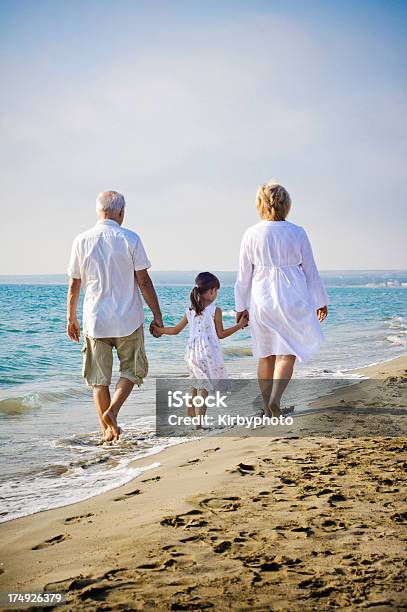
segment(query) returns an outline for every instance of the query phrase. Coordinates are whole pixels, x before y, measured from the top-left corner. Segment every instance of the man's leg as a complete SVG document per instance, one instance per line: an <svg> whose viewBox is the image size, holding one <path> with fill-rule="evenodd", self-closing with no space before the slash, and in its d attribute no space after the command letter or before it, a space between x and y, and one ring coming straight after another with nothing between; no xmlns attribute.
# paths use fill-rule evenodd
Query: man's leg
<svg viewBox="0 0 407 612"><path fill-rule="evenodd" d="M271 396L269 402L269 409L273 416L280 416L281 412L280 407L281 397L292 377L293 373L296 356L292 355L277 355L274 376L274 381Z"/></svg>
<svg viewBox="0 0 407 612"><path fill-rule="evenodd" d="M258 365L258 381L260 389L262 394L264 405L264 411L267 415L270 398L271 392L272 394L274 373L276 358L275 354L264 358L259 358Z"/></svg>
<svg viewBox="0 0 407 612"><path fill-rule="evenodd" d="M110 391L108 386L94 385L93 388L93 396L99 420L101 431L103 435L108 427L103 420L103 415L109 407L111 402Z"/></svg>
<svg viewBox="0 0 407 612"><path fill-rule="evenodd" d="M83 365L83 375L88 385L93 387L93 397L98 417L101 430L105 440L112 439L112 433L109 437L108 425L103 420L103 414L109 407L111 401L109 387L111 380L113 360L112 351L112 346L108 339L103 339L86 337L85 344L83 351L84 358Z"/></svg>
<svg viewBox="0 0 407 612"><path fill-rule="evenodd" d="M111 402L111 399L109 387L100 385L93 386L93 392L94 402L97 410L100 426L104 441L109 442L113 440L116 436L111 429L103 420L103 415L109 407Z"/></svg>
<svg viewBox="0 0 407 612"><path fill-rule="evenodd" d="M120 431L117 422L117 416L123 404L130 394L134 386L133 382L126 378L121 377L118 382L112 399L109 407L103 414L103 420L106 425L110 427L115 437L119 437Z"/></svg>
<svg viewBox="0 0 407 612"><path fill-rule="evenodd" d="M115 437L119 437L121 431L117 423L117 416L123 404L130 394L135 384L141 384L148 371L148 364L144 349L144 335L143 326L141 326L127 337L114 338L113 343L116 348L120 363L120 377L112 400L108 410L104 413L103 418L104 422L110 427Z"/></svg>

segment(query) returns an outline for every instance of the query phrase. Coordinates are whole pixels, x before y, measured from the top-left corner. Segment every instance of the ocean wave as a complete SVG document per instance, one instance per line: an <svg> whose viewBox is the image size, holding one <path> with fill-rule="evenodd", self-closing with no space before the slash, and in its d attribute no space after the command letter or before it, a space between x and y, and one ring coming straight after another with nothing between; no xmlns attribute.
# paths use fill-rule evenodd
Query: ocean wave
<svg viewBox="0 0 407 612"><path fill-rule="evenodd" d="M116 444L99 446L98 450L93 448L94 454L88 457L83 455L63 464L51 464L40 470L34 467L28 472L36 472L35 477L18 478L17 473L0 484L0 496L4 499L3 507L5 511L0 514L0 523L16 518L52 508L64 506L92 497L123 485L149 470L161 466L158 461L144 467L135 467L134 459L152 457L168 447L190 441L179 437L171 438L158 438L150 432L141 432L139 429L137 450L133 446L130 453L125 439ZM71 436L71 441L82 438L82 436ZM89 436L96 438L98 434L94 433ZM136 431L128 433L135 435Z"/></svg>
<svg viewBox="0 0 407 612"><path fill-rule="evenodd" d="M406 318L401 316L396 316L398 317L392 317L387 321L388 327L392 328L393 329L399 329L406 330L407 332L407 320Z"/></svg>
<svg viewBox="0 0 407 612"><path fill-rule="evenodd" d="M68 505L94 496L125 484L148 470L158 467L161 463L155 462L145 467L135 468L129 465L131 459L128 458L119 462L110 470L97 470L90 475L87 470L68 471L56 478L50 478L46 476L38 477L30 481L24 480L24 494L18 495L17 492L21 485L18 481L9 480L0 487L2 497L7 501L3 505L5 511L0 514L0 522L6 521L49 509Z"/></svg>
<svg viewBox="0 0 407 612"><path fill-rule="evenodd" d="M29 410L40 408L46 404L53 403L57 403L63 401L75 399L80 399L86 397L87 393L86 389L82 390L78 388L68 387L57 391L41 391L28 393L24 395L14 396L7 397L0 399L0 414L10 415L23 413Z"/></svg>
<svg viewBox="0 0 407 612"><path fill-rule="evenodd" d="M223 348L223 353L228 356L231 357L253 356L252 350L250 347L246 346L228 346Z"/></svg>
<svg viewBox="0 0 407 612"><path fill-rule="evenodd" d="M407 344L407 335L390 335L392 336L387 336L385 339L389 342L395 345L402 346L406 346Z"/></svg>
<svg viewBox="0 0 407 612"><path fill-rule="evenodd" d="M234 310L227 310L222 312L223 316L228 317L235 317L236 315L236 311Z"/></svg>
<svg viewBox="0 0 407 612"><path fill-rule="evenodd" d="M18 397L5 399L0 401L0 414L7 415L14 415L23 414L28 411L32 409L39 408L41 405L36 395L38 394L33 394L26 397Z"/></svg>

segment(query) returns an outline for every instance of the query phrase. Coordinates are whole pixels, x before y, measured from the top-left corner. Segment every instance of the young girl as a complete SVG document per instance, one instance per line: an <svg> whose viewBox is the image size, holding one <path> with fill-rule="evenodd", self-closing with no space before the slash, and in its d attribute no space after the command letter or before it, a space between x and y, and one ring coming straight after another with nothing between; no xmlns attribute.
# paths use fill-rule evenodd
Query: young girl
<svg viewBox="0 0 407 612"><path fill-rule="evenodd" d="M190 375L193 380L192 400L187 410L187 416L204 416L206 412L206 404L196 410L193 404L193 399L199 394L204 400L210 391L221 390L227 379L227 375L219 340L228 337L248 325L248 315L243 316L235 326L223 329L222 312L215 302L220 284L218 278L209 272L202 272L196 277L194 286L190 295L191 305L180 322L175 327L163 327L153 326L157 336L179 334L189 323L190 332L186 350L185 358Z"/></svg>

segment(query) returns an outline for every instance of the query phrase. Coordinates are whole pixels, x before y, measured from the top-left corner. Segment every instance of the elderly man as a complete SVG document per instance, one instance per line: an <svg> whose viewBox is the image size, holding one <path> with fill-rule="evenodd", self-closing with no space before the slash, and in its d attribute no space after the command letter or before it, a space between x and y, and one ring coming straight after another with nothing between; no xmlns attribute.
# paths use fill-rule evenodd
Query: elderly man
<svg viewBox="0 0 407 612"><path fill-rule="evenodd" d="M80 327L76 316L81 284L84 290L83 322L84 330L83 362L83 375L88 385L93 387L93 396L105 442L119 438L121 431L116 422L119 410L133 389L134 384L140 385L147 374L148 364L144 348L144 333L143 329L144 315L139 289L153 314L152 324L162 325L162 317L156 293L148 272L150 264L140 238L136 233L121 227L124 218L125 202L123 195L114 191L100 193L95 204L99 220L93 228L77 236L73 243L68 273L70 277L67 301L67 333L70 339L80 342ZM120 376L112 399L110 393L113 359L112 348L116 349L120 363Z"/></svg>

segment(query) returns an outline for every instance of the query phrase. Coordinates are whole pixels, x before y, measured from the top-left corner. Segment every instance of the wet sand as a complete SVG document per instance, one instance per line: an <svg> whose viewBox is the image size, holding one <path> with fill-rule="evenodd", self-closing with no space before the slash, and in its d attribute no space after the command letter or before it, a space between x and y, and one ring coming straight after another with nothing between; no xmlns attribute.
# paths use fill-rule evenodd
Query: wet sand
<svg viewBox="0 0 407 612"><path fill-rule="evenodd" d="M154 458L162 464L125 486L80 503L1 524L1 590L23 591L42 590L65 593L67 602L60 610L275 610L350 610L369 608L376 610L400 610L407 606L405 566L406 509L405 470L407 463L407 358L403 357L362 371L373 379L317 401L315 412L298 417L282 437L265 427L254 432L236 429L236 435L210 438L170 448ZM137 462L139 466L153 463L150 457Z"/></svg>

